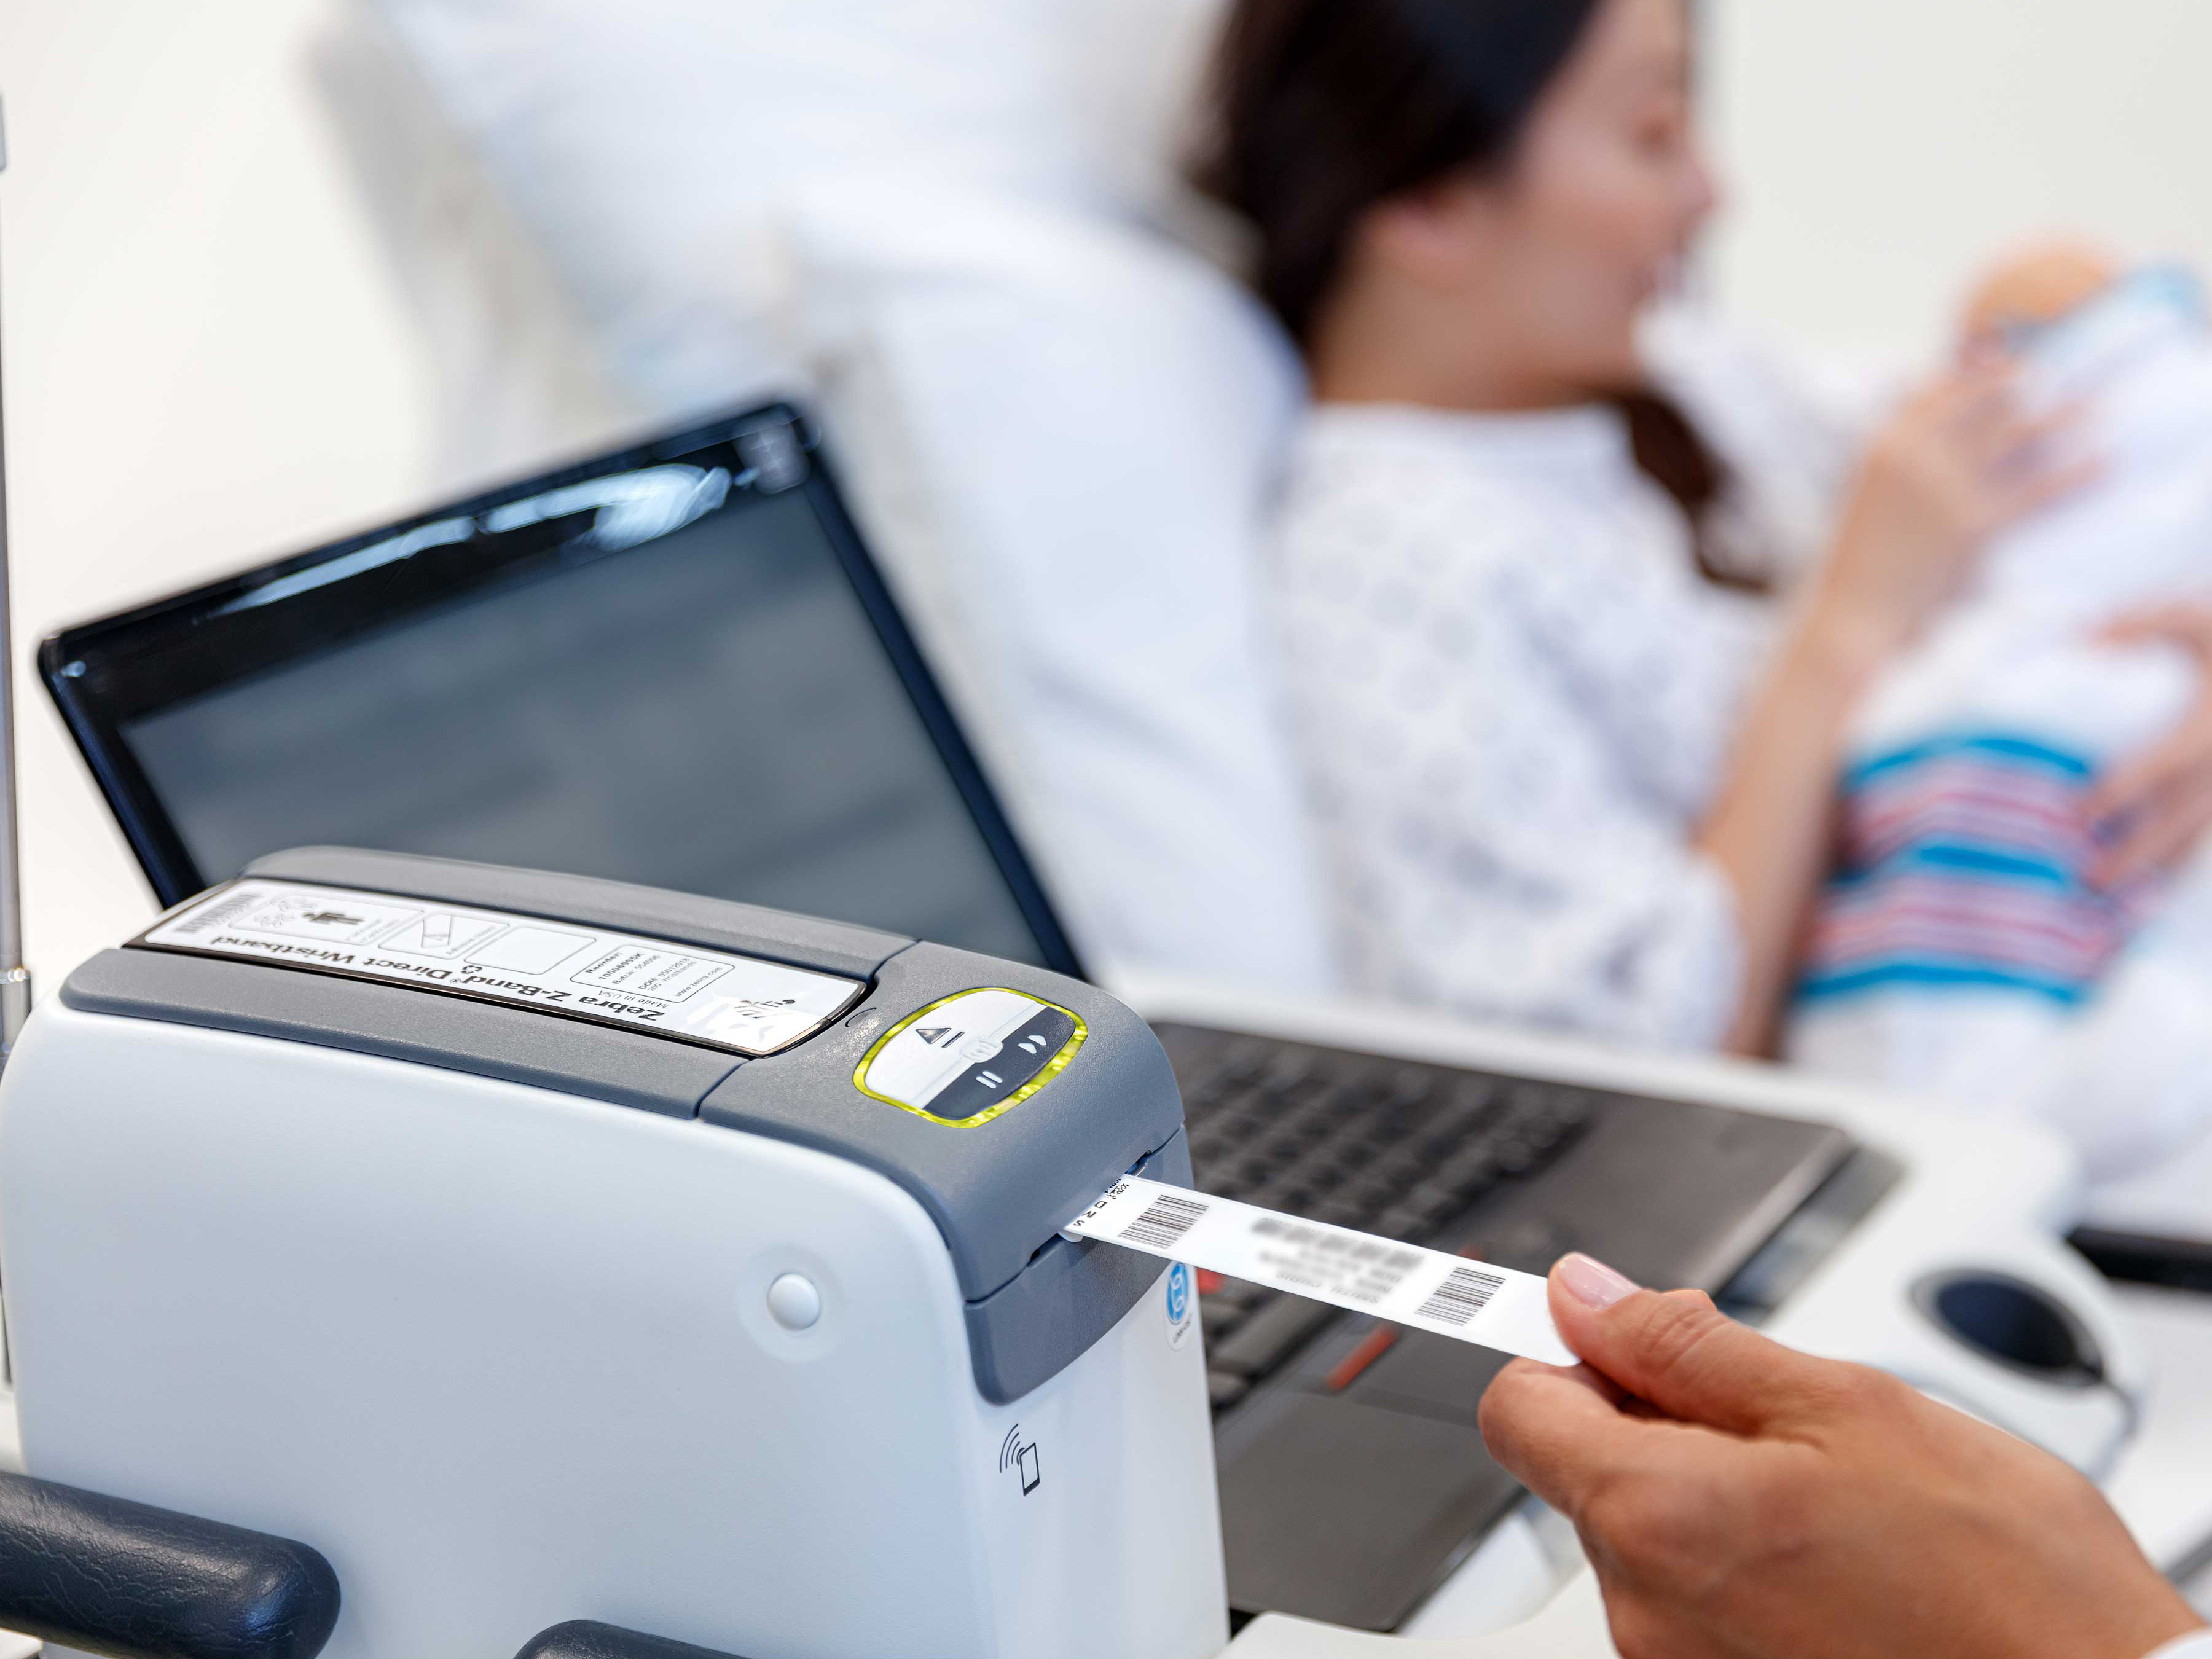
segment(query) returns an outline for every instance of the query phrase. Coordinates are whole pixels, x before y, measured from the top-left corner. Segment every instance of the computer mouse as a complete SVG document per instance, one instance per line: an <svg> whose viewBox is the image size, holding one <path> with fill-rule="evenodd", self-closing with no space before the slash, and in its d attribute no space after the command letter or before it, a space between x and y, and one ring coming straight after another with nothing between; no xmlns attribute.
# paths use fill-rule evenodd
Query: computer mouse
<svg viewBox="0 0 2212 1659"><path fill-rule="evenodd" d="M2002 1364L2059 1386L2094 1386L2106 1380L2106 1358L2096 1340L2081 1317L2051 1292L2023 1279L1994 1270L1960 1269L1929 1274L1915 1286L1915 1302L1936 1327L1968 1348Z"/></svg>

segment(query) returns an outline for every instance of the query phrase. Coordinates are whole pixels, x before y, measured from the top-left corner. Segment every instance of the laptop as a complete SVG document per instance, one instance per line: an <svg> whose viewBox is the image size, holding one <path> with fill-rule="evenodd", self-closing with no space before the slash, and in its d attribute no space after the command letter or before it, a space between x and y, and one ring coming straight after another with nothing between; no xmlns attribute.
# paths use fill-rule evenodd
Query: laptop
<svg viewBox="0 0 2212 1659"><path fill-rule="evenodd" d="M58 634L41 646L40 672L159 897L173 905L280 848L333 843L575 872L831 916L1082 975L1085 966L846 510L814 428L799 410L775 404L691 428ZM1199 1183L1214 1193L1540 1272L1566 1249L1589 1249L1648 1282L1773 1294L1794 1229L1826 1238L1880 1198L1865 1156L1832 1127L1186 1024L1158 1028L1183 1088ZM1276 1610L1360 1629L1396 1629L1522 1496L1480 1445L1476 1405L1501 1362L1485 1352L1203 1273L1200 1277L1232 1600L1240 1613Z"/></svg>

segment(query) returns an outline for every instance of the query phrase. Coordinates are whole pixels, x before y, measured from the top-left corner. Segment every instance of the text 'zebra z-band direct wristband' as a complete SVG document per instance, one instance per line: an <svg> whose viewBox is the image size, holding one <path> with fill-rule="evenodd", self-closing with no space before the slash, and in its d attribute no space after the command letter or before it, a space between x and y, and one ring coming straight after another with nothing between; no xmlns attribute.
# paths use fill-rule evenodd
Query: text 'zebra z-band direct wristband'
<svg viewBox="0 0 2212 1659"><path fill-rule="evenodd" d="M1412 1328L1556 1366L1571 1367L1580 1362L1559 1336L1549 1310L1547 1282L1530 1274L1131 1176L1120 1181L1062 1231L1066 1237L1108 1243Z"/></svg>

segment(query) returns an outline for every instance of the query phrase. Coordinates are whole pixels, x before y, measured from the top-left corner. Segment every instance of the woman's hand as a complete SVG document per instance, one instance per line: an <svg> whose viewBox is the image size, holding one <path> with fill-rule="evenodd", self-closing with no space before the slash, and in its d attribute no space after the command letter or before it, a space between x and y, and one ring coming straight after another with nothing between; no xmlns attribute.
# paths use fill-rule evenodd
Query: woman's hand
<svg viewBox="0 0 2212 1659"><path fill-rule="evenodd" d="M1521 1363L1500 1376L1482 1402L1482 1431L1500 1462L1574 1522L1599 1577L1616 1643L1625 1659L2142 1659L2203 1623L2141 1553L2093 1486L2053 1458L1876 1372L1802 1356L1725 1320L1702 1295L1644 1292L1586 1258L1570 1258L1553 1273L1551 1302L1564 1336L1589 1364L1572 1372Z"/></svg>
<svg viewBox="0 0 2212 1659"><path fill-rule="evenodd" d="M2212 604L2165 607L2123 620L2102 635L2104 643L2120 646L2160 643L2179 647L2196 660L2201 673L2199 700L2178 726L2150 751L2112 770L2098 783L2088 808L2108 844L2091 878L2097 885L2116 889L2169 868L2195 851L2212 828Z"/></svg>
<svg viewBox="0 0 2212 1659"><path fill-rule="evenodd" d="M1968 299L1963 331L1969 349L1999 346L2009 331L2053 322L2085 304L2120 279L2125 270L2121 261L2095 244L2076 238L2062 238L2027 246L2007 257L1986 272Z"/></svg>
<svg viewBox="0 0 2212 1659"><path fill-rule="evenodd" d="M1986 356L1921 393L1880 434L1869 453L1833 552L1814 596L1809 626L1865 672L1909 641L1957 591L1990 537L2077 489L2095 474L2093 462L2055 458L2056 442L2075 425L2078 410L2031 415L2021 406L2016 367L2002 356Z"/></svg>

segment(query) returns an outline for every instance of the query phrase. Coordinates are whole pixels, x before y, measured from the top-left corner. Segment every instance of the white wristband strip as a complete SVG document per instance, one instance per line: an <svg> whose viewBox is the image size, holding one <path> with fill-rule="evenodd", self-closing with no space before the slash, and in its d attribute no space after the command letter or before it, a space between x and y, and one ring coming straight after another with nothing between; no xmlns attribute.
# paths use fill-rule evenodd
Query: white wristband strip
<svg viewBox="0 0 2212 1659"><path fill-rule="evenodd" d="M1065 1237L1107 1243L1559 1367L1580 1363L1560 1338L1549 1311L1547 1282L1534 1275L1130 1176L1119 1182L1062 1231Z"/></svg>

